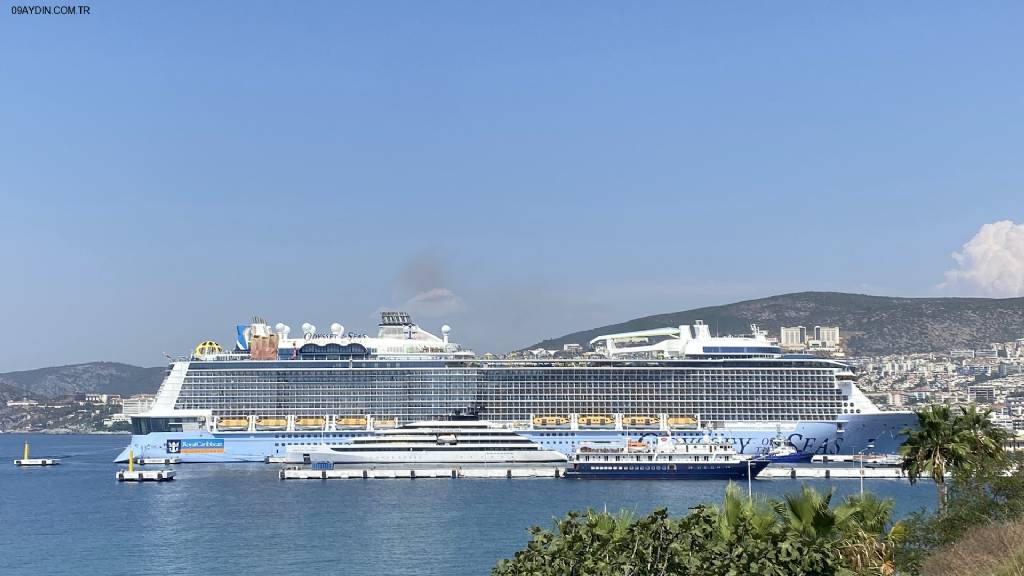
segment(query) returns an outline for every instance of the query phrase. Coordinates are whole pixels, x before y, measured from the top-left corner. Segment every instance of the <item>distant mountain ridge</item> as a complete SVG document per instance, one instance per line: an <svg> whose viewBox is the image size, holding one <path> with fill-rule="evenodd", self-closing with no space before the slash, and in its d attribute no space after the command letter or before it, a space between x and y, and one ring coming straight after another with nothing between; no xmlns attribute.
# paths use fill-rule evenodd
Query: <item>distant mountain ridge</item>
<svg viewBox="0 0 1024 576"><path fill-rule="evenodd" d="M165 367L146 368L115 362L93 362L89 363L35 369L0 374L0 399L8 399L22 396L52 398L67 394L82 392L92 392L114 394L125 396L142 393L155 393L164 375Z"/></svg>
<svg viewBox="0 0 1024 576"><path fill-rule="evenodd" d="M806 326L810 333L815 325L838 326L850 352L859 355L944 351L956 348L973 348L1024 337L1024 298L993 299L989 298L902 298L831 292L801 292L684 311L648 316L542 341L529 348L561 349L564 344L577 343L586 347L592 338L605 334L693 324L695 320L704 320L715 334L750 334L749 324L755 323L778 338L780 326Z"/></svg>

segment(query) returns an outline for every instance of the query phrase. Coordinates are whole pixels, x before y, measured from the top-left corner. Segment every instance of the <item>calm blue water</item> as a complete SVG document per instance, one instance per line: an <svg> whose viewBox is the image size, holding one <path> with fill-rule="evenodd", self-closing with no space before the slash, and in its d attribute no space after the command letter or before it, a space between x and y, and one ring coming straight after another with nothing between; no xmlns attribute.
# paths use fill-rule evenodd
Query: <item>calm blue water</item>
<svg viewBox="0 0 1024 576"><path fill-rule="evenodd" d="M181 465L174 483L116 483L113 459L126 443L127 436L64 436L1 434L0 439L0 574L7 576L53 574L140 574L152 569L163 574L308 574L485 575L499 558L510 556L528 540L526 528L537 523L549 528L552 518L573 509L628 509L643 513L662 506L679 515L697 503L720 501L725 482L510 480L471 480L467 479L280 481L273 465ZM934 487L926 483L912 488L904 481L867 479L868 488L895 499L899 515L933 504ZM17 469L10 460L20 457L24 439L31 441L33 457L63 457L61 467ZM773 496L800 489L798 480L755 481L755 490ZM834 488L838 498L859 490L858 480L807 481L820 489Z"/></svg>

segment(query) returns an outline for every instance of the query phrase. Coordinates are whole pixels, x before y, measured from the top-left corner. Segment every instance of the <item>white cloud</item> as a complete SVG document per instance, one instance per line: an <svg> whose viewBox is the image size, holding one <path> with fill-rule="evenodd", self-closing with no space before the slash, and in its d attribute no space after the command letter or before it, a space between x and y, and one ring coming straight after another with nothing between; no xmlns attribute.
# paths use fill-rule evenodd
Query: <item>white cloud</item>
<svg viewBox="0 0 1024 576"><path fill-rule="evenodd" d="M961 251L951 254L958 265L945 273L945 282L939 287L957 291L997 297L1024 296L1024 225L1007 220L982 225L976 236L963 245Z"/></svg>

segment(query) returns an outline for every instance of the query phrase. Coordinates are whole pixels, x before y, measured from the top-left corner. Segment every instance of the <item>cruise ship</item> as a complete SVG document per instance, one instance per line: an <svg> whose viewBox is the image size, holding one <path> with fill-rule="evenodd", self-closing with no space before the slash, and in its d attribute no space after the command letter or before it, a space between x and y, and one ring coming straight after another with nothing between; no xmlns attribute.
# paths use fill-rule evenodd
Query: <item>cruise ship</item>
<svg viewBox="0 0 1024 576"><path fill-rule="evenodd" d="M324 334L307 322L295 338L286 324L271 325L260 317L236 328L236 345L229 351L212 341L201 342L189 356L171 362L150 411L132 417L133 436L117 460L126 461L130 449L142 458L178 457L184 462L242 462L284 458L290 447L339 446L417 421L444 420L465 411L514 431L545 448L571 455L584 442L621 442L661 431L682 442L699 442L709 429L731 441L739 454L766 455L781 438L800 452L815 454L855 454L872 444L874 452L896 452L901 441L900 430L917 422L912 412L881 412L856 386L854 369L840 362L809 356L784 354L754 325L750 335L714 337L705 323L601 336L590 342L590 351L567 358L536 357L504 359L474 353L449 340L450 328L442 325L439 336L413 323L407 313L383 312L376 336L348 332L337 322Z"/></svg>

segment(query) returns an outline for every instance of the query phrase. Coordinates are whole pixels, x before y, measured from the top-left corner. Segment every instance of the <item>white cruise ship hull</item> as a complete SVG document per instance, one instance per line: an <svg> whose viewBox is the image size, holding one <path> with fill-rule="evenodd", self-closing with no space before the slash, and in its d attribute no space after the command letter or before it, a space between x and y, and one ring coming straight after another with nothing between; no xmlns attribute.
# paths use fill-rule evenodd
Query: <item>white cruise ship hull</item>
<svg viewBox="0 0 1024 576"><path fill-rule="evenodd" d="M738 453L752 455L764 454L769 450L779 428L783 430L782 437L802 452L814 454L854 454L871 443L876 453L897 453L902 440L899 430L916 425L916 417L910 412L882 412L865 415L850 415L843 422L730 423L718 432L732 441ZM132 436L130 443L116 458L116 462L126 462L131 448L137 457L154 458L178 457L183 462L263 462L269 457L283 457L291 446L342 445L350 443L354 438L374 435L370 431L318 432L224 432L192 431L188 432L158 432ZM521 435L547 449L570 455L583 442L632 440L652 431L638 430L535 430L519 430ZM674 437L695 442L704 434L700 431L672 431Z"/></svg>

